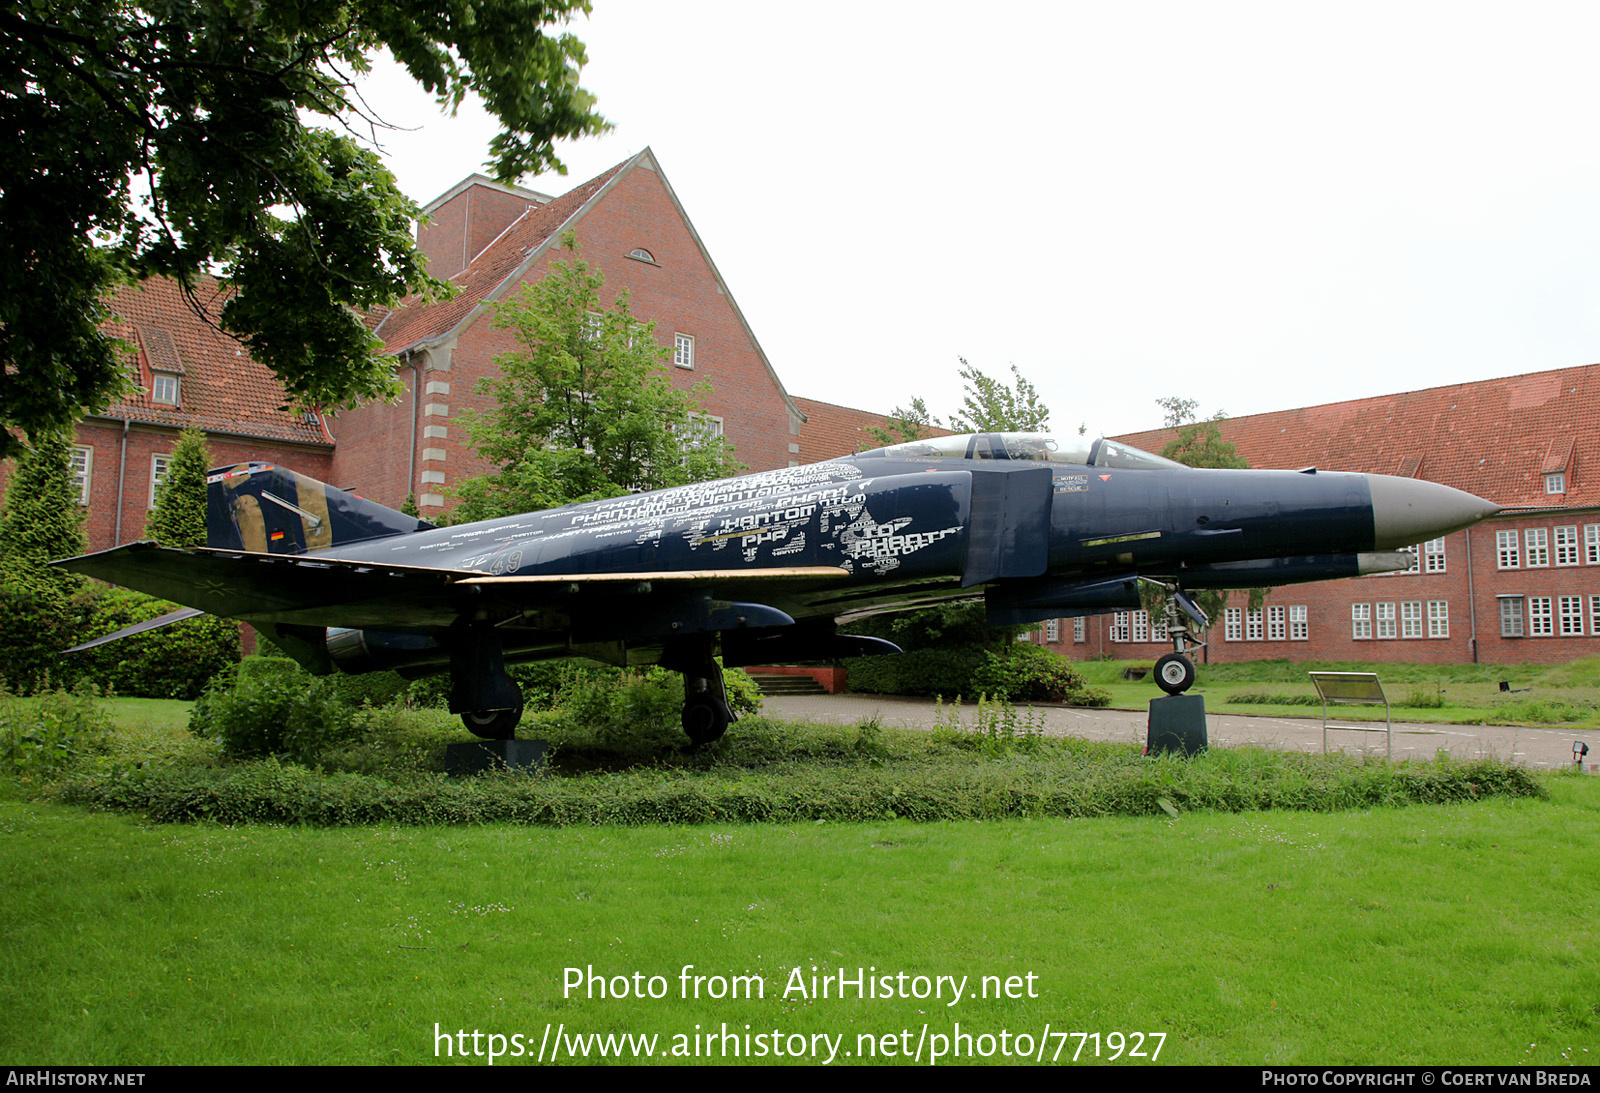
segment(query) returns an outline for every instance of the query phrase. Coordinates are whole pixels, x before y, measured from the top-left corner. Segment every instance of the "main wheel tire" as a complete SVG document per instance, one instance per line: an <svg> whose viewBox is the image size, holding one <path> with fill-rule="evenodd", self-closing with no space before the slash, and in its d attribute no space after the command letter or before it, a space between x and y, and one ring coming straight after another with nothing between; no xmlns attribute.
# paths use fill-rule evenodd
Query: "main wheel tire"
<svg viewBox="0 0 1600 1093"><path fill-rule="evenodd" d="M1174 652L1165 655L1158 659L1154 667L1154 674L1157 685L1167 694L1176 696L1182 694L1192 686L1196 678L1196 669L1192 662L1184 655Z"/></svg>
<svg viewBox="0 0 1600 1093"><path fill-rule="evenodd" d="M521 706L514 709L479 711L466 712L461 715L464 726L475 735L487 739L513 739L523 711Z"/></svg>
<svg viewBox="0 0 1600 1093"><path fill-rule="evenodd" d="M730 722L729 712L725 705L708 696L695 696L686 701L682 716L683 729L695 745L707 744L722 738Z"/></svg>

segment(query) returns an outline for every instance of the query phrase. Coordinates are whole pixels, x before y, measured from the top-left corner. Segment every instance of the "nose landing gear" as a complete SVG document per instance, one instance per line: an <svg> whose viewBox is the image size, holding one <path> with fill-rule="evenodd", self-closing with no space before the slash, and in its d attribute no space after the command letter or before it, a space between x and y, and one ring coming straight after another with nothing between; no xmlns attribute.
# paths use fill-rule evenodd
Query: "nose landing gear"
<svg viewBox="0 0 1600 1093"><path fill-rule="evenodd" d="M1168 594L1164 607L1164 614L1168 634L1174 644L1174 651L1164 655L1156 661L1154 672L1156 684L1167 694L1176 696L1185 693L1195 682L1197 669L1187 654L1189 650L1203 647L1206 643L1195 639L1189 625L1190 620L1201 629L1208 624L1208 618L1191 597L1176 584L1156 581L1152 581L1165 589Z"/></svg>

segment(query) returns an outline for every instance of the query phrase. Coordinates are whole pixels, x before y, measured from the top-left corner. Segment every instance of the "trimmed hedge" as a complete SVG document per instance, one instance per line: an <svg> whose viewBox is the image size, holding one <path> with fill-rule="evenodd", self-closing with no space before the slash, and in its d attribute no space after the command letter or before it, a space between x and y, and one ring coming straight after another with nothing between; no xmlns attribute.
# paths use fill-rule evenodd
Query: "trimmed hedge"
<svg viewBox="0 0 1600 1093"><path fill-rule="evenodd" d="M977 698L981 693L1015 702L1051 702L1082 706L1108 706L1110 694L1088 686L1069 662L1033 644L1016 642L998 651L976 646L914 650L906 653L848 659L844 662L850 691L862 693Z"/></svg>

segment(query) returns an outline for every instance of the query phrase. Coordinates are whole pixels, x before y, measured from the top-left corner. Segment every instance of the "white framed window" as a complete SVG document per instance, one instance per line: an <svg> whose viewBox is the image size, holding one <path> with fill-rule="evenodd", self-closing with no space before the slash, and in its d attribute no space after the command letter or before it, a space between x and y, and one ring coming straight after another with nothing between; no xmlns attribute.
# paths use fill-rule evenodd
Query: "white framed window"
<svg viewBox="0 0 1600 1093"><path fill-rule="evenodd" d="M1087 632L1086 619L1080 616L1073 619L1073 637L1074 643L1085 643L1087 639Z"/></svg>
<svg viewBox="0 0 1600 1093"><path fill-rule="evenodd" d="M1247 610L1245 616L1245 641L1263 641L1263 616L1261 610Z"/></svg>
<svg viewBox="0 0 1600 1093"><path fill-rule="evenodd" d="M626 256L632 259L652 264L658 264L653 255L648 249L640 247L630 251Z"/></svg>
<svg viewBox="0 0 1600 1093"><path fill-rule="evenodd" d="M1368 639L1372 638L1371 604L1363 603L1351 604L1352 632L1352 638L1357 640Z"/></svg>
<svg viewBox="0 0 1600 1093"><path fill-rule="evenodd" d="M1496 531L1497 565L1499 569L1515 569L1520 567L1520 553L1518 533L1514 530Z"/></svg>
<svg viewBox="0 0 1600 1093"><path fill-rule="evenodd" d="M1548 528L1531 528L1524 531L1525 564L1530 569L1549 566Z"/></svg>
<svg viewBox="0 0 1600 1093"><path fill-rule="evenodd" d="M688 429L695 442L700 443L724 436L724 417L695 412L687 414Z"/></svg>
<svg viewBox="0 0 1600 1093"><path fill-rule="evenodd" d="M172 457L168 454L159 454L152 456L148 507L153 509L158 488L166 476Z"/></svg>
<svg viewBox="0 0 1600 1093"><path fill-rule="evenodd" d="M1449 638L1449 629L1448 601L1442 600L1428 601L1428 638Z"/></svg>
<svg viewBox="0 0 1600 1093"><path fill-rule="evenodd" d="M1131 640L1136 643L1148 643L1150 639L1149 615L1146 611L1140 610L1131 613Z"/></svg>
<svg viewBox="0 0 1600 1093"><path fill-rule="evenodd" d="M1410 565L1404 570L1395 571L1390 575L1416 574L1420 571L1420 564L1419 560L1420 548L1416 546L1401 549L1403 553L1408 554L1410 558Z"/></svg>
<svg viewBox="0 0 1600 1093"><path fill-rule="evenodd" d="M179 405L180 386L178 374L159 372L153 372L152 377L151 399L156 403L174 406Z"/></svg>
<svg viewBox="0 0 1600 1093"><path fill-rule="evenodd" d="M1150 640L1154 642L1164 642L1169 640L1169 636L1165 614L1150 617Z"/></svg>
<svg viewBox="0 0 1600 1093"><path fill-rule="evenodd" d="M1059 643L1061 639L1060 636L1060 619L1048 619L1045 625L1045 640L1049 643Z"/></svg>
<svg viewBox="0 0 1600 1093"><path fill-rule="evenodd" d="M1289 641L1303 641L1308 640L1308 632L1307 609L1306 605L1289 605Z"/></svg>
<svg viewBox="0 0 1600 1093"><path fill-rule="evenodd" d="M1600 524L1593 524L1584 526L1585 564L1593 565L1600 564Z"/></svg>
<svg viewBox="0 0 1600 1093"><path fill-rule="evenodd" d="M1520 596L1502 596L1498 598L1500 619L1500 631L1502 637L1525 637L1524 616L1524 598Z"/></svg>
<svg viewBox="0 0 1600 1093"><path fill-rule="evenodd" d="M1561 596L1559 600L1559 623L1561 636L1580 636L1584 633L1583 624L1582 596Z"/></svg>
<svg viewBox="0 0 1600 1093"><path fill-rule="evenodd" d="M694 369L694 337L686 334L675 333L673 360L675 366L686 369Z"/></svg>
<svg viewBox="0 0 1600 1093"><path fill-rule="evenodd" d="M1580 564L1578 532L1578 527L1574 526L1556 527L1554 530L1555 566L1576 566Z"/></svg>
<svg viewBox="0 0 1600 1093"><path fill-rule="evenodd" d="M1242 609L1234 607L1230 607L1225 610L1224 641L1235 642L1242 640Z"/></svg>
<svg viewBox="0 0 1600 1093"><path fill-rule="evenodd" d="M1564 472L1559 471L1545 474L1545 494L1565 494L1565 477Z"/></svg>
<svg viewBox="0 0 1600 1093"><path fill-rule="evenodd" d="M1528 633L1532 636L1553 636L1554 630L1552 599L1546 595L1527 598L1529 622Z"/></svg>
<svg viewBox="0 0 1600 1093"><path fill-rule="evenodd" d="M1109 640L1114 643L1124 643L1128 641L1129 629L1129 617L1127 612L1116 612L1113 616L1109 634Z"/></svg>
<svg viewBox="0 0 1600 1093"><path fill-rule="evenodd" d="M604 333L605 319L601 314L587 311L583 319L582 334L583 340L591 345L601 341Z"/></svg>
<svg viewBox="0 0 1600 1093"><path fill-rule="evenodd" d="M1419 638L1423 637L1422 616L1422 606L1421 601L1410 601L1402 603L1401 632L1402 638Z"/></svg>
<svg viewBox="0 0 1600 1093"><path fill-rule="evenodd" d="M1284 606L1269 606L1267 610L1267 639L1271 641L1281 641L1285 639L1286 633L1286 615Z"/></svg>
<svg viewBox="0 0 1600 1093"><path fill-rule="evenodd" d="M1375 635L1377 639L1393 639L1397 636L1395 603L1375 603Z"/></svg>
<svg viewBox="0 0 1600 1093"><path fill-rule="evenodd" d="M1600 636L1600 595L1590 595L1589 600L1590 624L1590 634Z"/></svg>
<svg viewBox="0 0 1600 1093"><path fill-rule="evenodd" d="M1446 572L1446 565L1445 538L1441 537L1427 542L1423 544L1424 571L1428 573L1439 573Z"/></svg>
<svg viewBox="0 0 1600 1093"><path fill-rule="evenodd" d="M73 446L70 461L71 474L78 489L78 504L87 506L89 502L93 454L93 448L89 446Z"/></svg>

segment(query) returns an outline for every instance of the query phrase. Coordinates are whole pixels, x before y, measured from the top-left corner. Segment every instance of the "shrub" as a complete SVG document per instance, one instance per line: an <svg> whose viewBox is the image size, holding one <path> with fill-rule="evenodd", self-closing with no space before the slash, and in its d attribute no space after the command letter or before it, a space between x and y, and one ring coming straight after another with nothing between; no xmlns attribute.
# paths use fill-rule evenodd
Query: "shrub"
<svg viewBox="0 0 1600 1093"><path fill-rule="evenodd" d="M82 593L66 601L13 585L0 587L0 675L13 687L25 690L48 688L51 683L70 684L78 677L81 662L74 657L63 657L63 651L79 641L86 619L93 608L93 593Z"/></svg>
<svg viewBox="0 0 1600 1093"><path fill-rule="evenodd" d="M241 656L239 623L207 614L73 655L73 671L124 697L197 699L213 676L237 664ZM122 588L101 589L87 601L88 615L78 640L100 636L140 622L147 621L177 609L178 605Z"/></svg>
<svg viewBox="0 0 1600 1093"><path fill-rule="evenodd" d="M1088 687L1076 669L1061 657L1033 644L1016 642L997 651L970 646L951 649L929 649L872 657L852 658L845 663L851 692L928 696L984 693L1014 701L1043 701L1085 706L1108 706L1111 697L1103 690Z"/></svg>
<svg viewBox="0 0 1600 1093"><path fill-rule="evenodd" d="M4 767L7 772L25 776L52 773L69 766L86 755L103 753L109 750L112 734L111 719L99 702L99 693L92 684L80 683L72 692L60 689L25 700L0 691L0 747L4 747Z"/></svg>
<svg viewBox="0 0 1600 1093"><path fill-rule="evenodd" d="M284 658L254 657L242 662L237 671L220 674L206 689L191 711L190 728L198 737L217 739L230 756L240 758L281 755L303 762L313 761L327 745L351 738L354 722L351 709L340 697L332 677L314 678Z"/></svg>

